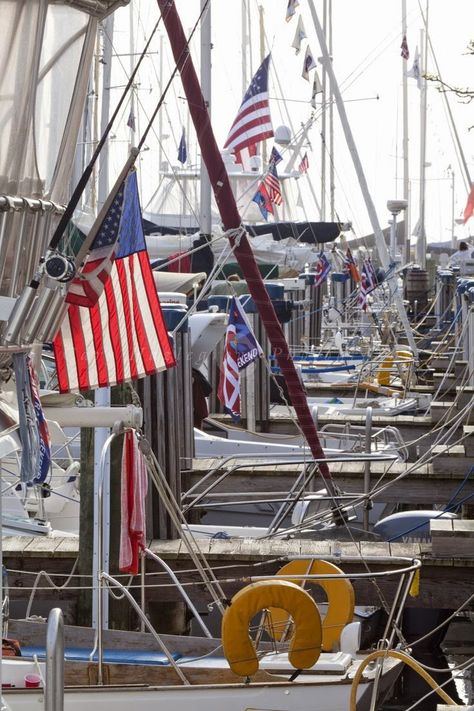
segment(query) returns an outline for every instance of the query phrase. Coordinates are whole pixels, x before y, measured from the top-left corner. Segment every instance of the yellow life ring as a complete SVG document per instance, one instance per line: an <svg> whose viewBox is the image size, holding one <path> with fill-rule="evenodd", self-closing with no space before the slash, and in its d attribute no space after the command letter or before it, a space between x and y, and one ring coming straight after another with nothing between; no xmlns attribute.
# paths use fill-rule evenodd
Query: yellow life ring
<svg viewBox="0 0 474 711"><path fill-rule="evenodd" d="M309 668L315 664L321 652L322 628L319 611L312 597L300 587L289 581L277 580L265 580L250 584L235 594L229 607L224 611L221 632L224 654L233 672L240 676L250 676L258 670L259 664L253 642L249 636L248 629L251 620L260 611L271 607L286 611L292 617L294 624L294 633L290 643L288 658L293 667L300 669Z"/></svg>
<svg viewBox="0 0 474 711"><path fill-rule="evenodd" d="M343 578L326 579L305 581L322 586L328 598L328 609L322 623L322 650L327 651L333 651L339 641L340 635L345 625L352 621L353 617L355 602L354 590L351 582ZM342 573L341 569L328 561L320 560L301 559L290 561L278 571L277 575L287 576L316 575L325 575L334 576ZM272 629L267 625L267 630L274 639L281 640L286 630L288 623L288 616L281 610L271 610ZM306 582L295 578L294 582L301 586Z"/></svg>
<svg viewBox="0 0 474 711"><path fill-rule="evenodd" d="M391 375L395 363L399 361L406 361L406 364L415 360L411 351L399 350L395 352L395 357L391 356L386 357L380 366L377 375L377 382L383 386L389 386L391 381Z"/></svg>

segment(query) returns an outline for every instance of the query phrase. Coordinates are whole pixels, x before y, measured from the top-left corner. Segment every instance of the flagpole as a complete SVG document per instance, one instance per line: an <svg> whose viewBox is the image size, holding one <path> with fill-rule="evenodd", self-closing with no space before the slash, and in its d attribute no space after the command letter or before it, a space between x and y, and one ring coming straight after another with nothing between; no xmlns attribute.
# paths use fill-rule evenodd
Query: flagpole
<svg viewBox="0 0 474 711"><path fill-rule="evenodd" d="M157 0L168 35L175 60L181 74L181 78L203 157L206 163L218 208L226 231L230 232L229 239L261 318L264 325L280 368L285 378L291 402L295 410L300 428L307 440L314 458L321 461L319 468L329 493L335 498L337 492L325 458L307 400L272 302L266 290L247 237L241 226L241 221L227 172L214 135L178 13L174 0Z"/></svg>
<svg viewBox="0 0 474 711"><path fill-rule="evenodd" d="M402 95L403 117L403 197L409 204L409 149L408 126L408 88L407 65L407 57L405 56L402 61ZM410 262L410 210L406 210L405 214L404 231L404 238L403 261L406 264ZM407 34L406 0L402 0L402 37L406 38Z"/></svg>
<svg viewBox="0 0 474 711"><path fill-rule="evenodd" d="M93 510L93 546L92 565L93 583L98 584L99 574L103 572L98 569L98 562L102 559L104 572L109 572L110 492L110 448L104 456L103 471L101 467L101 459L105 444L110 434L110 428L97 426L94 430L94 474L93 487L94 491ZM112 13L104 22L103 71L102 80L101 123L101 133L103 133L109 120L110 108L110 94L112 55L112 42L114 27L114 17ZM106 142L101 154L98 187L98 203L101 207L105 204L109 190L109 143ZM111 402L110 388L97 388L94 394L95 406L109 407ZM109 622L109 596L107 590L102 590L102 629L107 629ZM102 483L104 500L102 521L104 529L100 536L98 528L100 518L98 508L100 481L102 474L104 478ZM98 618L98 604L97 595L92 595L92 627L97 630ZM102 543L102 550L99 555L98 547Z"/></svg>
<svg viewBox="0 0 474 711"><path fill-rule="evenodd" d="M387 280L390 286L393 300L396 305L409 344L416 358L418 355L418 351L401 296L398 290L397 277L390 268L390 260L385 241L368 187L366 179L349 123L341 93L337 82L321 25L315 9L313 0L308 0L313 21L323 55L322 60L327 70L341 121L348 148L352 159L374 234L380 260L385 271L389 273Z"/></svg>
<svg viewBox="0 0 474 711"><path fill-rule="evenodd" d="M325 65L323 63L322 78L322 106L323 108L321 116L321 201L320 199L321 208L320 212L322 221L325 221L326 217L326 109L328 105L327 100L327 73ZM323 30L324 36L326 36L327 30L327 0L324 0L323 5Z"/></svg>

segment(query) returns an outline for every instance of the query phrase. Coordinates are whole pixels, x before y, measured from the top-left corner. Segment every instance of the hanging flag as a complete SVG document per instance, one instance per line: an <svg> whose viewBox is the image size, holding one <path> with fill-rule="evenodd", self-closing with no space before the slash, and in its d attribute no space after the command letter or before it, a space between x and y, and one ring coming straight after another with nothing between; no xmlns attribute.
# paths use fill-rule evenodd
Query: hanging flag
<svg viewBox="0 0 474 711"><path fill-rule="evenodd" d="M65 301L70 304L81 306L90 307L96 304L110 275L117 245L120 239L124 225L122 225L123 203L126 179L119 187L109 209L103 219L82 268L69 285Z"/></svg>
<svg viewBox="0 0 474 711"><path fill-rule="evenodd" d="M302 16L300 14L298 21L296 29L294 38L291 46L295 49L295 54L298 55L301 49L301 42L307 38L303 22Z"/></svg>
<svg viewBox="0 0 474 711"><path fill-rule="evenodd" d="M288 0L288 3L286 13L286 21L289 22L292 18L294 15L299 4L298 0Z"/></svg>
<svg viewBox="0 0 474 711"><path fill-rule="evenodd" d="M414 59L411 69L407 71L407 77L416 79L418 88L421 89L422 87L422 76L420 64L420 57L418 47L416 47Z"/></svg>
<svg viewBox="0 0 474 711"><path fill-rule="evenodd" d="M134 171L127 176L124 190L122 224L120 239L110 274L98 301L91 309L71 304L59 332L53 342L60 392L74 392L119 384L143 377L174 366L175 360L158 298L144 238L136 175Z"/></svg>
<svg viewBox="0 0 474 711"><path fill-rule="evenodd" d="M404 35L402 40L401 47L401 54L402 58L406 60L409 59L410 54L409 53L409 49L408 47L406 35Z"/></svg>
<svg viewBox="0 0 474 711"><path fill-rule="evenodd" d="M367 296L377 287L377 280L372 263L370 259L365 259L361 271L361 279L358 299L358 303L362 310L367 311Z"/></svg>
<svg viewBox="0 0 474 711"><path fill-rule="evenodd" d="M269 165L275 165L275 166L283 160L283 158L276 148L275 145L272 149L269 160Z"/></svg>
<svg viewBox="0 0 474 711"><path fill-rule="evenodd" d="M306 151L298 167L300 174L303 174L307 172L309 168L309 162L307 154L307 152Z"/></svg>
<svg viewBox="0 0 474 711"><path fill-rule="evenodd" d="M133 575L137 575L139 571L140 550L145 546L146 536L146 523L145 502L148 486L146 462L140 450L135 432L129 430L124 434L122 454L121 473L121 522L119 556L119 571Z"/></svg>
<svg viewBox="0 0 474 711"><path fill-rule="evenodd" d="M267 190L270 199L273 204L279 206L283 203L281 188L279 179L275 163L270 163L268 171L264 178L263 183Z"/></svg>
<svg viewBox="0 0 474 711"><path fill-rule="evenodd" d="M135 124L135 117L134 115L133 108L131 108L127 121L127 125L131 130L135 132L136 129Z"/></svg>
<svg viewBox="0 0 474 711"><path fill-rule="evenodd" d="M330 263L322 251L315 266L315 277L314 286L316 287L321 285L326 279L331 269Z"/></svg>
<svg viewBox="0 0 474 711"><path fill-rule="evenodd" d="M273 208L271 199L268 193L264 183L262 182L252 200L257 204L264 219L267 220L269 213L273 214Z"/></svg>
<svg viewBox="0 0 474 711"><path fill-rule="evenodd" d="M309 81L309 72L317 66L316 61L315 61L310 48L308 44L306 49L302 73L303 78Z"/></svg>
<svg viewBox="0 0 474 711"><path fill-rule="evenodd" d="M343 259L343 263L344 271L348 272L351 276L354 281L359 282L361 281L361 277L350 248L348 247L345 255Z"/></svg>
<svg viewBox="0 0 474 711"><path fill-rule="evenodd" d="M268 75L270 54L264 60L254 76L244 97L236 118L233 123L225 143L224 148L236 154L243 149L254 145L274 135L272 125L269 106L268 89Z"/></svg>
<svg viewBox="0 0 474 711"><path fill-rule="evenodd" d="M232 417L234 421L240 421L240 372L262 355L263 352L253 333L242 305L239 300L234 297L231 302L223 357L218 390L218 396L225 409Z"/></svg>
<svg viewBox="0 0 474 711"><path fill-rule="evenodd" d="M471 187L471 191L470 191L466 205L464 210L463 219L465 225L468 220L474 213L474 182Z"/></svg>
<svg viewBox="0 0 474 711"><path fill-rule="evenodd" d="M48 425L45 417L40 398L37 375L34 369L32 360L28 355L26 361L29 376L32 401L36 420L38 443L39 450L36 465L36 473L32 483L36 484L43 483L46 479L50 469L51 461L50 438Z"/></svg>
<svg viewBox="0 0 474 711"><path fill-rule="evenodd" d="M317 71L316 71L314 75L312 91L311 104L312 108L316 108L316 98L317 94L322 93L323 89Z"/></svg>
<svg viewBox="0 0 474 711"><path fill-rule="evenodd" d="M180 163L184 165L186 163L187 159L187 148L186 143L185 130L183 126L181 139L180 141L178 151L178 158L177 158Z"/></svg>

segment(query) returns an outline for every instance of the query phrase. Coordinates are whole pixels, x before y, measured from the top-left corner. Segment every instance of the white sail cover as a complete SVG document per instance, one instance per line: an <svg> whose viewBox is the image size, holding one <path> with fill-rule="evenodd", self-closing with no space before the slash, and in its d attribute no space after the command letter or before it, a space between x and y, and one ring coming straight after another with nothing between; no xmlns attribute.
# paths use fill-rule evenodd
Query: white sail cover
<svg viewBox="0 0 474 711"><path fill-rule="evenodd" d="M60 203L65 201L69 192L69 177L87 92L90 67L93 54L98 18L118 3L84 0L71 0L65 3L42 0L1 0L0 40L0 194L16 196L47 198Z"/></svg>

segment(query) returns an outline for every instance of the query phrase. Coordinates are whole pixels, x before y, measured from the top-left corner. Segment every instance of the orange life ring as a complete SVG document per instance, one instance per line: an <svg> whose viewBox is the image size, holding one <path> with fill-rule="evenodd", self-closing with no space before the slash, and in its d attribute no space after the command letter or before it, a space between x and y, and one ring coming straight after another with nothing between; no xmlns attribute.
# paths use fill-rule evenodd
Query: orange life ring
<svg viewBox="0 0 474 711"><path fill-rule="evenodd" d="M265 580L250 584L241 590L232 598L230 606L224 612L221 631L223 650L232 671L239 676L250 676L258 670L259 664L254 644L249 635L248 630L251 620L259 611L270 608L285 612L292 617L294 630L290 644L288 656L290 664L297 669L307 669L315 664L321 652L322 630L320 613L312 597L299 586L289 581L275 580Z"/></svg>
<svg viewBox="0 0 474 711"><path fill-rule="evenodd" d="M305 581L322 586L328 598L328 609L322 623L322 650L327 651L333 651L338 644L341 632L345 625L352 621L353 617L355 602L354 590L351 582L343 578L328 577L327 579ZM281 568L277 574L283 576L322 575L335 576L342 573L341 569L332 563L322 560L301 559L291 561ZM288 623L288 616L281 610L270 610L272 625L267 625L267 630L274 639L281 640L286 630ZM305 584L304 580L295 578L294 583L301 585Z"/></svg>

